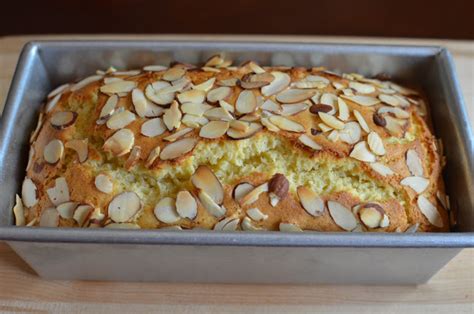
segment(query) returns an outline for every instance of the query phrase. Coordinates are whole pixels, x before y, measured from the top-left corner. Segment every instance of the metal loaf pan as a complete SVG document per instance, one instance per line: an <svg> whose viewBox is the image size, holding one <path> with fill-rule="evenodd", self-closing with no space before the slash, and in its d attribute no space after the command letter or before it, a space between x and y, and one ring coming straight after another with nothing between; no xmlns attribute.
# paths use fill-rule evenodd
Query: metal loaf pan
<svg viewBox="0 0 474 314"><path fill-rule="evenodd" d="M7 240L10 245L40 276L50 279L78 279L101 280L254 283L330 283L359 284L419 284L425 282L463 248L474 246L474 181L473 136L449 52L439 47L325 44L224 42L123 41L45 41L28 43L23 49L10 90L0 126L0 239ZM236 62L252 59L262 64L272 64L309 67L323 65L335 71L358 72L368 76L384 73L396 80L421 86L428 95L436 135L442 138L447 158L447 166L444 173L447 191L451 198L452 208L457 210L459 223L454 232L433 234L335 233L308 232L296 234L276 232L247 233L239 232L230 233L198 231L64 229L14 227L11 209L14 203L14 196L20 189L28 154L28 137L35 125L40 106L46 95L55 86L93 73L98 69L105 69L112 65L119 69L136 68L150 64L167 64L172 60L194 63L202 61L216 52L224 52Z"/></svg>

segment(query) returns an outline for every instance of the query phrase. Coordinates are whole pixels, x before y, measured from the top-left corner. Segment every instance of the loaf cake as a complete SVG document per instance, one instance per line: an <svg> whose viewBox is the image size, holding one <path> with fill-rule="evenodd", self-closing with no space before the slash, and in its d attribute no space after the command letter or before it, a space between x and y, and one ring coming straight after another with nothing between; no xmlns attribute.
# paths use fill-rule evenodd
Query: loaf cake
<svg viewBox="0 0 474 314"><path fill-rule="evenodd" d="M251 60L236 67L221 55L215 55L200 67L173 61L169 66L151 65L139 70L121 71L111 68L74 83L62 85L49 93L39 116L39 122L30 139L31 146L25 178L13 209L16 225L48 227L77 227L165 229L204 229L230 231L263 231L437 232L450 230L449 198L445 194L441 174L444 162L442 147L430 130L427 101L420 92L381 78L367 78L359 74L337 74L322 67L305 68L277 66L261 66Z"/></svg>

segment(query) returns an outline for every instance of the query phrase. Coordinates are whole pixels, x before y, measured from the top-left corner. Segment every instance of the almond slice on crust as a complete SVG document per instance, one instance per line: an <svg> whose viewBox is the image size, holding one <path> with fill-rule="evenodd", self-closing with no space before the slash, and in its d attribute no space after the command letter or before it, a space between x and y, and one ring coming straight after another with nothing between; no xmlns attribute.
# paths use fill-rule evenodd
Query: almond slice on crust
<svg viewBox="0 0 474 314"><path fill-rule="evenodd" d="M297 225L293 223L282 223L282 221L279 225L279 231L284 232L303 232L303 230Z"/></svg>
<svg viewBox="0 0 474 314"><path fill-rule="evenodd" d="M15 197L16 202L13 208L13 212L15 220L15 225L18 226L24 226L25 224L25 213L23 203L20 197L16 194Z"/></svg>
<svg viewBox="0 0 474 314"><path fill-rule="evenodd" d="M322 148L322 146L320 145L312 139L312 138L305 134L301 134L303 135L299 136L298 140L306 146L311 148L315 150L321 150Z"/></svg>
<svg viewBox="0 0 474 314"><path fill-rule="evenodd" d="M424 171L422 162L417 152L413 149L408 149L406 155L406 164L410 172L413 176L422 176L424 175Z"/></svg>
<svg viewBox="0 0 474 314"><path fill-rule="evenodd" d="M233 199L237 202L238 202L246 195L255 188L254 187L252 184L245 182L243 182L238 184L234 187L232 194Z"/></svg>
<svg viewBox="0 0 474 314"><path fill-rule="evenodd" d="M202 90L193 89L181 93L176 96L181 104L190 102L191 103L203 103L206 97L206 92Z"/></svg>
<svg viewBox="0 0 474 314"><path fill-rule="evenodd" d="M160 155L160 159L165 160L170 160L178 158L188 153L193 150L197 143L197 139L191 137L187 137L176 141L169 144L163 148Z"/></svg>
<svg viewBox="0 0 474 314"><path fill-rule="evenodd" d="M308 89L289 89L281 92L276 95L276 100L280 102L281 103L297 103L302 102L312 97L316 92L316 91Z"/></svg>
<svg viewBox="0 0 474 314"><path fill-rule="evenodd" d="M340 130L344 128L344 123L333 116L329 114L323 112L319 112L318 114L322 121L329 126L334 129Z"/></svg>
<svg viewBox="0 0 474 314"><path fill-rule="evenodd" d="M74 150L77 154L79 162L81 163L85 162L88 158L88 140L87 138L85 139L76 139L70 140L65 143L65 147Z"/></svg>
<svg viewBox="0 0 474 314"><path fill-rule="evenodd" d="M172 131L173 129L177 129L180 127L181 123L182 114L180 110L179 109L179 105L175 100L170 107L164 111L163 120L163 121L168 129L168 130Z"/></svg>
<svg viewBox="0 0 474 314"><path fill-rule="evenodd" d="M64 145L62 141L57 139L52 139L44 148L43 153L43 157L46 162L50 164L55 164L63 157L64 153Z"/></svg>
<svg viewBox="0 0 474 314"><path fill-rule="evenodd" d="M22 189L21 193L24 206L29 207L27 208L32 207L36 205L39 201L38 196L38 191L36 186L34 182L29 178L25 178L22 185Z"/></svg>
<svg viewBox="0 0 474 314"><path fill-rule="evenodd" d="M376 89L375 88L373 85L356 82L349 82L349 87L353 89L357 92L363 94L369 94L375 92Z"/></svg>
<svg viewBox="0 0 474 314"><path fill-rule="evenodd" d="M262 221L268 219L268 215L265 214L261 212L259 208L251 208L247 210L247 216L248 216L253 220L259 222L257 221Z"/></svg>
<svg viewBox="0 0 474 314"><path fill-rule="evenodd" d="M410 177L406 177L400 181L400 185L407 186L414 190L417 194L421 194L422 193L426 190L429 185L430 181L426 178L418 176L408 176Z"/></svg>
<svg viewBox="0 0 474 314"><path fill-rule="evenodd" d="M343 129L339 131L339 139L344 142L348 144L352 145L360 141L361 137L361 129L359 123L352 121L346 123L345 122L344 129Z"/></svg>
<svg viewBox="0 0 474 314"><path fill-rule="evenodd" d="M382 140L378 133L372 131L368 134L367 141L369 147L373 153L379 156L381 156L385 155L386 151Z"/></svg>
<svg viewBox="0 0 474 314"><path fill-rule="evenodd" d="M147 159L145 163L145 166L149 168L153 165L154 161L159 157L161 150L160 146L156 146L155 148L151 150Z"/></svg>
<svg viewBox="0 0 474 314"><path fill-rule="evenodd" d="M99 120L97 120L97 124L102 124L113 114L118 103L119 98L118 96L114 94L108 98L101 110L100 114L99 115Z"/></svg>
<svg viewBox="0 0 474 314"><path fill-rule="evenodd" d="M225 215L226 211L226 209L215 202L213 198L203 190L199 189L198 192L198 197L203 207L213 216L217 218L220 218Z"/></svg>
<svg viewBox="0 0 474 314"><path fill-rule="evenodd" d="M186 191L181 191L177 193L176 202L176 210L180 217L185 218L191 219L192 220L196 218L197 214L197 204L195 199L190 192Z"/></svg>
<svg viewBox="0 0 474 314"><path fill-rule="evenodd" d="M262 125L258 123L252 122L249 124L249 128L245 131L240 130L232 128L228 128L227 134L228 136L234 139L245 139L250 137L262 130Z"/></svg>
<svg viewBox="0 0 474 314"><path fill-rule="evenodd" d="M55 181L55 186L52 187L46 190L46 192L49 198L54 205L57 206L63 203L70 201L69 187L68 186L66 179L63 177L58 177Z"/></svg>
<svg viewBox="0 0 474 314"><path fill-rule="evenodd" d="M271 116L269 119L271 123L275 125L279 128L286 131L292 132L301 133L305 132L305 129L303 125L299 124L299 123L284 117L280 116Z"/></svg>
<svg viewBox="0 0 474 314"><path fill-rule="evenodd" d="M336 225L347 231L351 231L357 227L357 221L350 209L349 209L338 202L334 201L328 201L327 204L329 212Z"/></svg>
<svg viewBox="0 0 474 314"><path fill-rule="evenodd" d="M131 92L134 88L136 88L137 84L136 82L130 81L120 80L122 81L117 81L112 83L101 86L100 89L101 92L109 95L121 93L127 93Z"/></svg>
<svg viewBox="0 0 474 314"><path fill-rule="evenodd" d="M365 162L369 162L369 163L377 161L375 155L370 152L367 147L367 143L365 141L361 141L355 145L350 154L350 157Z"/></svg>
<svg viewBox="0 0 474 314"><path fill-rule="evenodd" d="M51 116L50 121L52 127L58 130L61 130L73 125L77 119L78 115L76 112L68 111L59 111L61 112L56 112Z"/></svg>
<svg viewBox="0 0 474 314"><path fill-rule="evenodd" d="M257 201L261 193L264 193L269 191L269 185L268 183L264 183L256 187L251 191L241 198L239 202L241 206L244 206L249 205Z"/></svg>
<svg viewBox="0 0 474 314"><path fill-rule="evenodd" d="M94 182L97 189L102 192L106 194L109 194L113 192L113 183L111 179L108 175L104 174L100 174L95 177L95 181Z"/></svg>
<svg viewBox="0 0 474 314"><path fill-rule="evenodd" d="M222 185L218 179L209 167L201 165L196 170L192 176L191 179L193 186L205 192L212 198L214 202L220 205L223 201L224 197L224 189Z"/></svg>
<svg viewBox="0 0 474 314"><path fill-rule="evenodd" d="M182 67L174 67L169 69L163 74L162 79L166 81L173 81L177 80L181 78L185 75L186 71L186 69Z"/></svg>
<svg viewBox="0 0 474 314"><path fill-rule="evenodd" d="M59 215L55 208L45 208L41 213L39 224L40 227L58 227L59 225Z"/></svg>
<svg viewBox="0 0 474 314"><path fill-rule="evenodd" d="M73 218L75 209L78 207L78 203L74 202L66 202L57 206L56 209L58 212L61 218L67 219L71 219Z"/></svg>
<svg viewBox="0 0 474 314"><path fill-rule="evenodd" d="M417 200L417 204L420 210L430 223L431 224L441 229L444 225L442 218L437 209L436 206L431 203L425 196L421 195L420 195Z"/></svg>
<svg viewBox="0 0 474 314"><path fill-rule="evenodd" d="M238 112L242 114L254 112L257 106L257 101L255 96L253 92L249 90L243 90L239 95L236 101L235 107Z"/></svg>
<svg viewBox="0 0 474 314"><path fill-rule="evenodd" d="M226 133L229 128L229 122L225 121L210 121L210 122L203 126L200 130L199 136L205 138L210 139L214 139L218 138L222 136Z"/></svg>
<svg viewBox="0 0 474 314"><path fill-rule="evenodd" d="M353 113L358 122L363 130L367 133L370 133L371 131L366 121L360 112L356 110L353 110Z"/></svg>
<svg viewBox="0 0 474 314"><path fill-rule="evenodd" d="M373 106L381 102L380 101L380 100L374 97L361 95L357 95L351 96L341 95L342 98L349 100L359 105L368 107L369 106Z"/></svg>
<svg viewBox="0 0 474 314"><path fill-rule="evenodd" d="M163 134L167 129L166 125L165 124L161 118L153 118L143 123L141 127L141 134L147 137L155 137Z"/></svg>
<svg viewBox="0 0 474 314"><path fill-rule="evenodd" d="M173 198L169 197L164 197L166 198L161 199L156 205L154 209L154 214L156 218L160 221L164 223L171 224L176 222L180 220L181 218L176 210L175 200Z"/></svg>
<svg viewBox="0 0 474 314"><path fill-rule="evenodd" d="M289 75L285 73L276 71L270 73L274 76L274 80L268 85L262 87L261 90L262 95L267 96L267 97L278 93L282 91L288 87L291 81L291 79Z"/></svg>
<svg viewBox="0 0 474 314"><path fill-rule="evenodd" d="M207 93L207 99L210 103L214 103L220 101L220 100L224 100L229 97L232 93L232 89L231 88L226 86L222 86L211 90Z"/></svg>
<svg viewBox="0 0 474 314"><path fill-rule="evenodd" d="M163 140L171 142L173 142L194 130L192 129L194 128L184 128L180 130L179 130L172 134L163 138Z"/></svg>
<svg viewBox="0 0 474 314"><path fill-rule="evenodd" d="M213 86L217 78L213 77L202 83L197 85L193 85L193 87L192 88L196 90L201 90L205 92L208 92Z"/></svg>
<svg viewBox="0 0 474 314"><path fill-rule="evenodd" d="M310 189L304 186L297 187L297 194L303 208L310 215L315 217L320 216L324 213L325 207L324 201L314 192Z"/></svg>
<svg viewBox="0 0 474 314"><path fill-rule="evenodd" d="M117 112L115 113L107 120L106 125L109 129L115 130L124 128L125 127L131 123L136 119L135 115L131 112L127 110L122 110L124 111Z"/></svg>
<svg viewBox="0 0 474 314"><path fill-rule="evenodd" d="M138 213L142 206L139 196L134 192L122 192L114 197L108 206L108 216L115 222L128 222Z"/></svg>
<svg viewBox="0 0 474 314"><path fill-rule="evenodd" d="M106 140L103 146L104 151L109 152L118 157L122 156L128 153L132 149L135 139L134 134L131 130L127 129L121 129L116 132L110 137Z"/></svg>

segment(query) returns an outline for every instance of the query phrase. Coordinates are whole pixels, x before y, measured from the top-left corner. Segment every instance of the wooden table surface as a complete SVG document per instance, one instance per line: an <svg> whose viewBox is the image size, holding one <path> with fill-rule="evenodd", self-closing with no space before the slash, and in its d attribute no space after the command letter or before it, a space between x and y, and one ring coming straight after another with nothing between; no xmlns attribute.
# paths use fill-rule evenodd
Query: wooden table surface
<svg viewBox="0 0 474 314"><path fill-rule="evenodd" d="M465 249L426 284L417 287L411 286L385 286L247 285L135 283L63 281L46 281L39 278L6 244L0 243L0 312L119 312L139 313L143 312L228 313L244 312L259 313L312 313L316 312L383 313L399 312L412 313L474 313L474 249ZM409 40L387 39L316 37L259 37L239 36L235 37L215 36L199 36L195 39L267 40L334 42L425 44L442 45L448 47L453 54L472 124L474 120L474 41ZM184 39L190 37L178 36L132 36L70 36L14 37L0 38L0 111L2 109L20 50L25 42L36 39L121 38L160 39Z"/></svg>

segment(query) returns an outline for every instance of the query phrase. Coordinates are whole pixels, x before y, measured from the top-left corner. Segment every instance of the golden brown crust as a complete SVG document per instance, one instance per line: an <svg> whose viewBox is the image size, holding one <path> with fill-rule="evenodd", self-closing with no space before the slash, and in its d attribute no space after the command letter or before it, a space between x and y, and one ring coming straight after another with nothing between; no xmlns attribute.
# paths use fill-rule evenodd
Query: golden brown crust
<svg viewBox="0 0 474 314"><path fill-rule="evenodd" d="M267 184L275 173L271 171L249 173L229 181L222 177L223 201L213 200L218 209L226 212L222 215L212 212L201 197L203 191L212 197L216 187L211 191L197 187L190 180L191 173L182 174L181 178L164 178L160 176L166 171L192 163L195 157L194 149L169 160L164 157L163 149L172 143L165 138L188 127L193 129L178 139L195 138L200 146L239 140L225 134L214 139L202 138L201 127L185 125L182 112L178 120L180 127L153 137L143 135L142 128L144 123L158 117L140 117L130 91L135 88L145 93L149 85L161 80L167 70L142 73L132 76L107 73L101 78L73 91L70 86L61 92L58 103L45 114L42 126L32 145L32 159L26 175L35 184L38 202L27 209L26 223L37 225L45 209L59 206L50 199L47 190L55 187L57 177L65 178L69 191L69 200L77 205L86 204L92 208L88 218L95 222L84 225L102 226L125 221L114 221L109 213L111 201L122 192L134 189L136 182L125 182L123 178L112 178L116 168L124 169L127 162L129 173L137 175L146 174L146 180L178 180L180 187L191 192L196 202L197 211L193 219L180 217L177 213L164 210L162 215L168 215L160 221L155 204L141 200L140 210L126 221L137 225L143 228L159 228L167 226L179 226L185 229L198 228L217 229L216 224L224 219L239 219L238 229L278 230L281 224L289 223L304 230L329 231L403 231L418 223L420 231L449 231L448 211L436 197L437 193L445 197L441 176L441 161L435 140L420 109L426 101L418 93L388 82L367 79L353 73L342 77L325 72L323 68L256 68L253 62L239 67L196 68L185 71L185 84L175 95L176 103L183 112L182 103L176 100L177 95L215 78L209 89L215 89L227 84L225 80L238 79L225 101L233 107L232 119L252 120L262 128L257 133L248 135L251 141L262 137L279 139L287 149L294 151L303 162L352 163L354 174L368 177L381 190L392 191L392 197L370 200L361 191L341 190L322 190L318 197L324 205L321 212L313 214L303 206L290 173L283 173L290 181L290 191L286 197L276 197L267 188L252 203L242 204L232 196L236 185L246 182L256 187ZM249 112L238 113L236 108L239 96L244 89L238 83L239 79L251 80L255 72L264 71L277 79L275 72L289 74L292 84L270 96L265 96L262 88L246 89L254 94L257 106ZM118 94L119 100L112 115L128 110L133 117L132 121L113 129L108 125L108 115L99 123L101 112L112 94ZM134 141L121 155L104 151L104 144L121 129L130 129ZM383 220L378 227L368 228L358 213L359 205L374 201L383 208ZM291 109L292 103L306 103L306 109L288 116L262 109L262 104L267 99ZM76 121L63 129L54 128L50 122L54 114L63 111L78 112ZM54 138L66 145L62 152L52 151L59 154L59 162L52 164L45 160L46 147ZM374 105L362 105L350 99L355 95L377 100L380 94L399 97L395 105L380 100ZM87 140L87 161L80 162L78 153L65 143L74 140ZM135 82L135 86L124 91L104 93L103 87L118 82L117 78L127 82ZM114 185L108 194L100 190L96 178L99 173L106 174ZM319 114L310 112L309 106L321 103L329 104L333 101L334 112ZM390 127L374 121L374 114L384 107L389 108L381 116L399 125ZM312 95L301 100L281 94L286 90L309 91ZM165 193L152 182L148 182L153 189L146 194L176 197L175 192ZM60 216L59 226L77 226L77 218ZM286 119L296 122L296 127L303 127L303 131L286 130ZM334 127L345 127L350 123L357 124L356 129L346 134ZM435 207L435 212L424 203L418 202L421 194ZM382 148L364 131L367 126L374 137L381 139ZM148 98L148 104L169 111L170 103L153 105ZM427 185L415 191L408 177L414 177L415 184ZM332 212L328 207L328 201L343 205ZM150 154L159 146L160 156L150 161ZM138 147L135 158L128 161L132 147ZM215 172L224 166L214 163L210 167ZM357 154L355 148L359 143L366 148ZM218 108L220 103L207 101L211 108ZM342 139L348 134L355 139L350 143ZM247 212L255 209L262 220ZM279 131L270 130L264 119ZM272 117L283 117L282 125ZM310 144L300 139L304 133ZM347 107L348 116L344 117L344 103ZM172 83L178 85L179 81L180 77ZM416 159L421 161L421 170ZM353 173L345 171L348 177Z"/></svg>

